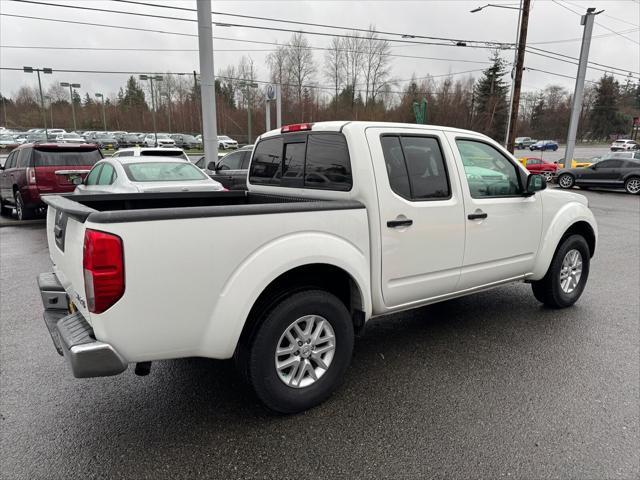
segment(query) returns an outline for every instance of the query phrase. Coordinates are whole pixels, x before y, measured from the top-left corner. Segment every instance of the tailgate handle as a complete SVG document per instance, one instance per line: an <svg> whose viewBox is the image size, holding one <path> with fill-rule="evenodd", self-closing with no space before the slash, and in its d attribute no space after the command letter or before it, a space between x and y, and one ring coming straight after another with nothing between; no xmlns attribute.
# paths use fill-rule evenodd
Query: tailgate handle
<svg viewBox="0 0 640 480"><path fill-rule="evenodd" d="M59 239L62 237L63 231L62 227L61 227L57 225L54 228L54 232L55 238Z"/></svg>

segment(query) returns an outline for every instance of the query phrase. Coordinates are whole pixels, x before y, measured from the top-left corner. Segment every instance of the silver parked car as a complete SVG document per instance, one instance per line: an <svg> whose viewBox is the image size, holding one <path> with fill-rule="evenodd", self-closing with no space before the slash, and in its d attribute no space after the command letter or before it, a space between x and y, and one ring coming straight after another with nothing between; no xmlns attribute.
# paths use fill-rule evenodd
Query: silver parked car
<svg viewBox="0 0 640 480"><path fill-rule="evenodd" d="M182 192L195 191L202 192L227 190L218 182L213 180L192 163L179 159L145 156L147 157L128 157L113 159L105 159L95 164L83 182L76 187L74 194L136 193L145 192Z"/></svg>

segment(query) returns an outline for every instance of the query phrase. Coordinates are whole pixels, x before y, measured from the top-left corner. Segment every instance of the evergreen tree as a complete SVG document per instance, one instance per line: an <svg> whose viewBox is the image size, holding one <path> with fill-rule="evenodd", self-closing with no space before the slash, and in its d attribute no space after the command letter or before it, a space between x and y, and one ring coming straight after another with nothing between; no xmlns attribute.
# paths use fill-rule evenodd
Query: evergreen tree
<svg viewBox="0 0 640 480"><path fill-rule="evenodd" d="M623 134L628 128L628 122L619 110L620 92L620 86L613 76L608 76L605 74L598 82L596 89L596 97L595 102L590 114L591 135L595 138L606 139L613 134Z"/></svg>
<svg viewBox="0 0 640 480"><path fill-rule="evenodd" d="M79 106L80 104L81 106L82 100L77 90L73 89L72 92L72 100L74 104L74 105Z"/></svg>
<svg viewBox="0 0 640 480"><path fill-rule="evenodd" d="M495 51L491 57L492 65L484 71L482 76L475 85L474 91L476 107L476 116L473 128L501 142L504 138L508 116L508 101L507 96L509 89L507 84L503 78L506 73L506 67L505 62L500 56L498 51Z"/></svg>
<svg viewBox="0 0 640 480"><path fill-rule="evenodd" d="M85 93L85 98L84 96L83 104L85 107L90 106L93 102L92 98L90 97L89 93Z"/></svg>
<svg viewBox="0 0 640 480"><path fill-rule="evenodd" d="M126 84L124 94L122 98L122 105L130 108L137 107L144 107L146 104L145 96L144 92L136 80L134 76L130 76Z"/></svg>

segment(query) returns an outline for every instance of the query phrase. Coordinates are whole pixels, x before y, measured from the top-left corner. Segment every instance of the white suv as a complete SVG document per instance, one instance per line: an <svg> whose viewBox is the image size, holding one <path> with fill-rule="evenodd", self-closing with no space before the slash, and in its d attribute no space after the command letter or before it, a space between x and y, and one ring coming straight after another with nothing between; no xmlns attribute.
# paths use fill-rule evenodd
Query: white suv
<svg viewBox="0 0 640 480"><path fill-rule="evenodd" d="M613 142L610 146L610 150L613 151L631 150L638 149L639 145L634 140L626 139L618 139Z"/></svg>
<svg viewBox="0 0 640 480"><path fill-rule="evenodd" d="M218 139L218 148L226 150L227 149L237 149L238 147L238 142L225 135L221 135L217 137Z"/></svg>
<svg viewBox="0 0 640 480"><path fill-rule="evenodd" d="M156 134L151 133L146 135L143 142L145 146L150 147L175 147L175 141L166 134L157 134L157 146L156 143Z"/></svg>

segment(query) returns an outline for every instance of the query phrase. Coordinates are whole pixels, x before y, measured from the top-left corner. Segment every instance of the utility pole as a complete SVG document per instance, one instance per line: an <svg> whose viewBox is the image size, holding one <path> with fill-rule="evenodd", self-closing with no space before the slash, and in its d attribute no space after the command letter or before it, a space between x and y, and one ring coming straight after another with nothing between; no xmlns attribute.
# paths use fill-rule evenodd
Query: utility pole
<svg viewBox="0 0 640 480"><path fill-rule="evenodd" d="M213 36L211 6L211 0L198 0L197 5L198 35L199 47L199 57L201 81L202 129L204 153L205 160L204 164L207 168L210 163L217 161L218 144L216 119L215 86L213 51Z"/></svg>
<svg viewBox="0 0 640 480"><path fill-rule="evenodd" d="M156 117L155 96L154 91L153 80L160 81L164 78L160 75L139 75L139 80L149 80L150 84L151 95L152 107L152 120L155 140L154 145L156 148L158 145L157 136Z"/></svg>
<svg viewBox="0 0 640 480"><path fill-rule="evenodd" d="M520 23L516 56L515 77L511 94L511 98L510 113L508 119L506 145L507 150L512 154L514 150L514 144L517 126L520 98L524 61L530 6L530 0L522 0L522 9L520 13Z"/></svg>
<svg viewBox="0 0 640 480"><path fill-rule="evenodd" d="M105 104L104 95L101 93L95 93L95 97L97 98L101 98L103 119L103 127L105 131L107 130L106 117L105 108Z"/></svg>
<svg viewBox="0 0 640 480"><path fill-rule="evenodd" d="M574 154L576 137L582 105L586 72L589 52L595 16L605 11L595 12L595 8L588 8L586 14L581 17L581 25L584 26L578 69L572 102L572 106L564 160L563 166L570 165Z"/></svg>
<svg viewBox="0 0 640 480"><path fill-rule="evenodd" d="M196 93L198 89L197 77L197 73L194 69L193 73L194 85L194 103L197 115L199 122L200 127L199 130L201 135L203 130L202 125L202 116L200 112L200 109L198 105L198 100L196 97Z"/></svg>
<svg viewBox="0 0 640 480"><path fill-rule="evenodd" d="M41 109L45 131L45 137L48 141L48 131L46 117L46 112L44 104L44 99L40 75L40 70L45 74L52 74L52 68L44 68L40 69L27 66L23 66L23 71L26 73L33 73L34 71L37 73L39 90L40 102Z"/></svg>
<svg viewBox="0 0 640 480"><path fill-rule="evenodd" d="M65 87L69 87L70 94L70 98L72 110L73 123L74 131L77 130L76 118L73 91L74 88L81 88L81 84L75 83L62 82L61 81L60 86Z"/></svg>

